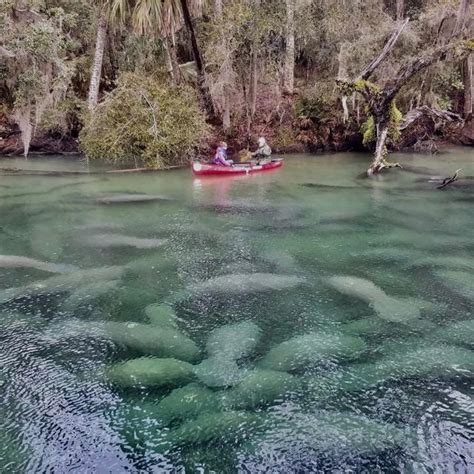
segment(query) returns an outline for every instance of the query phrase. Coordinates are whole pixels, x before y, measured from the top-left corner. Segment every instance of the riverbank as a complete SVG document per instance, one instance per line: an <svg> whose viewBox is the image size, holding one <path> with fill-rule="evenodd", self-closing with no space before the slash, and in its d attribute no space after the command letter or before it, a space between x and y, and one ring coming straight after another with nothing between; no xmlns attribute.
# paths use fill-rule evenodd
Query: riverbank
<svg viewBox="0 0 474 474"><path fill-rule="evenodd" d="M204 156L210 156L220 140L225 139L229 146L229 155L236 160L241 149L254 148L258 136L265 136L271 145L274 152L279 154L296 153L310 153L356 151L364 152L368 150L363 144L363 136L361 132L362 118L358 120L353 119L345 123L335 118L307 119L295 116L291 100L277 118L268 105L262 104L254 120L251 134L247 133L245 121L237 122L231 133L226 134L218 127L212 127L209 136L198 152ZM453 124L440 127L433 118L422 117L402 131L398 142L390 147L390 151L411 151L432 153L447 146L474 146L474 119L470 118L461 124ZM77 154L81 151L77 132L73 134L62 134L49 130L37 129L30 145L29 155ZM23 145L18 127L4 118L0 122L0 156L14 156L23 154Z"/></svg>

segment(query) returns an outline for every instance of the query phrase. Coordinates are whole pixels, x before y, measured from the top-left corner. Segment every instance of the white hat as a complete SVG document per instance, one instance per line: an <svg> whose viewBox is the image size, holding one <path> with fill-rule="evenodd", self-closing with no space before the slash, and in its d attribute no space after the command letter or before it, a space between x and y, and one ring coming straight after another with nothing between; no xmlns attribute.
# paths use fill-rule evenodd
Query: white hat
<svg viewBox="0 0 474 474"><path fill-rule="evenodd" d="M263 146L266 144L266 141L264 137L260 137L258 140L258 146L262 147Z"/></svg>

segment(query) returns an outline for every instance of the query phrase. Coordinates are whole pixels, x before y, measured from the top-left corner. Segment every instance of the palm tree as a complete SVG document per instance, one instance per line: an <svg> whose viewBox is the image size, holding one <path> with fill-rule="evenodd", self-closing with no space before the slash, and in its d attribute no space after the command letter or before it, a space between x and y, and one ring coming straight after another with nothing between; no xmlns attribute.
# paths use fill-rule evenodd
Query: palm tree
<svg viewBox="0 0 474 474"><path fill-rule="evenodd" d="M135 31L141 34L158 34L165 39L164 44L168 51L175 78L179 71L175 57L171 48L174 44L174 35L184 23L189 34L197 71L198 88L209 119L215 119L216 115L210 93L205 81L204 65L191 16L202 9L202 0L112 0L112 16L122 21L129 17L131 18Z"/></svg>
<svg viewBox="0 0 474 474"><path fill-rule="evenodd" d="M99 5L96 38L94 58L91 73L88 97L88 107L92 112L98 102L99 91L102 69L107 34L108 24L108 10L109 4L107 0Z"/></svg>

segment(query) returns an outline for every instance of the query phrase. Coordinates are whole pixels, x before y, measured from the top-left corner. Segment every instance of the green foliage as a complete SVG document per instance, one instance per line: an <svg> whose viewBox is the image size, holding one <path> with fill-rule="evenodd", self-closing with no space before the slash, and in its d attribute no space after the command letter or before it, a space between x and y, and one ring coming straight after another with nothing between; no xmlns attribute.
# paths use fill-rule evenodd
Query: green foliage
<svg viewBox="0 0 474 474"><path fill-rule="evenodd" d="M371 114L367 119L361 126L361 132L363 135L363 146L367 146L375 141L376 137L376 130L375 125L374 118Z"/></svg>
<svg viewBox="0 0 474 474"><path fill-rule="evenodd" d="M314 87L305 91L300 95L295 104L295 114L299 117L303 117L308 118L315 122L319 122L324 119L330 118L334 113L336 101L336 98L333 91L327 83L320 83Z"/></svg>
<svg viewBox="0 0 474 474"><path fill-rule="evenodd" d="M388 137L389 141L393 143L397 142L400 137L400 126L403 115L397 107L395 100L393 100L390 105L390 110L389 115L390 119L389 122Z"/></svg>
<svg viewBox="0 0 474 474"><path fill-rule="evenodd" d="M129 73L123 75L119 81L116 89L97 107L93 116L87 116L80 138L82 149L90 159L103 159L115 163L127 163L134 159L140 159L149 167L158 168L182 164L193 158L203 138L207 136L208 128L203 114L199 108L197 99L193 91L187 87L173 88L166 84L141 75Z"/></svg>
<svg viewBox="0 0 474 474"><path fill-rule="evenodd" d="M403 115L397 106L394 100L390 103L388 133L387 138L390 143L396 143L400 137L400 125ZM375 123L373 115L369 115L366 121L361 126L361 132L363 135L363 145L367 146L376 141L377 136Z"/></svg>

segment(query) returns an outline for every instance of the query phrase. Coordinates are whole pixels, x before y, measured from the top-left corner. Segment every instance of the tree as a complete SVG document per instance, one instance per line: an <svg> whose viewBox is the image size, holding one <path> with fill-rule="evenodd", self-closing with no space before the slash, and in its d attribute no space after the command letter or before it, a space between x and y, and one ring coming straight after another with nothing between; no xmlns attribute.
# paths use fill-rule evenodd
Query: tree
<svg viewBox="0 0 474 474"><path fill-rule="evenodd" d="M10 113L13 120L20 129L24 156L28 155L31 141L46 112L54 108L66 95L75 71L74 61L67 55L67 45L72 41L70 36L65 32L75 20L75 15L67 15L62 7L38 9L34 5L21 1L14 1L9 4L0 5L0 24L2 28L0 43L0 56L2 60L0 78L0 90L3 96L2 104Z"/></svg>
<svg viewBox="0 0 474 474"><path fill-rule="evenodd" d="M107 5L105 3L99 7L99 12L97 22L97 30L93 63L91 73L88 97L88 106L89 110L93 111L98 102L99 91L103 64L104 53L107 39L108 19L108 12Z"/></svg>
<svg viewBox="0 0 474 474"><path fill-rule="evenodd" d="M396 74L387 80L384 86L379 86L368 80L379 66L387 57L394 47L400 35L408 23L408 18L397 28L386 43L382 51L362 72L355 81L337 81L344 95L357 91L365 98L371 117L372 122L366 127L366 136L373 135L376 141L374 158L367 172L369 176L379 172L383 169L392 166L386 162L387 153L386 142L390 135L396 136L401 116L395 104L395 96L405 84L418 73L437 61L445 59L448 53L454 51L459 57L467 55L474 50L474 42L470 40L458 40L454 39L447 44L435 48L428 52L423 52L399 68Z"/></svg>
<svg viewBox="0 0 474 474"><path fill-rule="evenodd" d="M295 0L286 0L286 12L285 45L284 68L284 81L283 88L285 93L289 94L293 94L294 84L295 49L295 31L294 33L295 26L294 22L295 10Z"/></svg>
<svg viewBox="0 0 474 474"><path fill-rule="evenodd" d="M216 115L209 89L206 83L204 63L192 20L192 12L200 9L201 4L200 0L112 0L112 15L124 21L129 15L136 30L145 34L154 34L158 33L165 38L171 37L171 42L165 42L176 81L179 74L174 49L174 34L182 23L186 26L189 36L196 67L198 89L209 120L214 120Z"/></svg>

